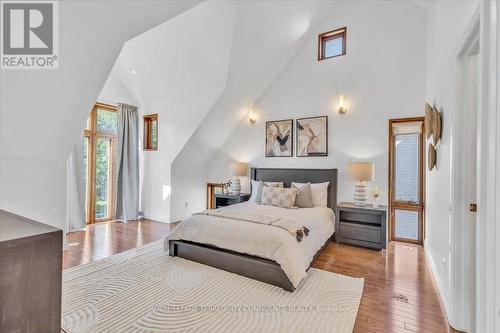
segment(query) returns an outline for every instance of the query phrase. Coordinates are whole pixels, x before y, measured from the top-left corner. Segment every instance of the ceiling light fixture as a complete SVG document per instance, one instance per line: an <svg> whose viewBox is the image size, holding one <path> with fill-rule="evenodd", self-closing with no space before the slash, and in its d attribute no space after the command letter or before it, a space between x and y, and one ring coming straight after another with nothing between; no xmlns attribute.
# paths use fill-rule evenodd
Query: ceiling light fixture
<svg viewBox="0 0 500 333"><path fill-rule="evenodd" d="M136 71L134 70L132 70L132 74L135 75L136 73Z"/></svg>

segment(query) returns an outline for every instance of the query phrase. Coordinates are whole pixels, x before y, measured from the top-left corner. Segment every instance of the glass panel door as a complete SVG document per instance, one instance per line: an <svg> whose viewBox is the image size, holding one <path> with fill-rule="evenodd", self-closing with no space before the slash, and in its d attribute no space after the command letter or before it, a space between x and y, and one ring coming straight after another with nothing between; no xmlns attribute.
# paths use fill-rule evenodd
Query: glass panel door
<svg viewBox="0 0 500 333"><path fill-rule="evenodd" d="M111 139L105 138L97 138L96 143L95 174L95 219L110 219L110 189L111 153Z"/></svg>
<svg viewBox="0 0 500 333"><path fill-rule="evenodd" d="M390 121L390 144L389 149L390 183L389 196L390 222L390 234L391 240L395 240L404 241L422 244L423 240L423 212L424 206L423 197L423 175L425 138L424 133L423 118L412 118L410 119L398 119Z"/></svg>
<svg viewBox="0 0 500 333"><path fill-rule="evenodd" d="M100 103L97 103L92 110L87 121L87 126L84 130L84 170L86 189L86 220L87 224L114 219L115 201L116 192L115 167L117 123L117 118L116 107Z"/></svg>

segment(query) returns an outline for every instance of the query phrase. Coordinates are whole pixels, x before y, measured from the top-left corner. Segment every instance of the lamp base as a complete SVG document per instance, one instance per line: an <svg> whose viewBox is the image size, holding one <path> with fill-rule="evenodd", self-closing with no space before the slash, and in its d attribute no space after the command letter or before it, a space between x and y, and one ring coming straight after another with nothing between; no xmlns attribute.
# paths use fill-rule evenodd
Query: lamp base
<svg viewBox="0 0 500 333"><path fill-rule="evenodd" d="M238 195L241 193L241 183L239 177L236 177L231 180L231 194Z"/></svg>
<svg viewBox="0 0 500 333"><path fill-rule="evenodd" d="M367 201L366 192L366 183L363 181L359 181L355 183L354 192L354 205L360 207L362 207L366 206Z"/></svg>

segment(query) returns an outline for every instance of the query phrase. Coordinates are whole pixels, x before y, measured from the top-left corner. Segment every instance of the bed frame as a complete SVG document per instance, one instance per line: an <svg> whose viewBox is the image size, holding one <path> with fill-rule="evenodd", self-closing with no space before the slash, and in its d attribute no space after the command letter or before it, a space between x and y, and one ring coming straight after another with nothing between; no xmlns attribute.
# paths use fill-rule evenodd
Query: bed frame
<svg viewBox="0 0 500 333"><path fill-rule="evenodd" d="M169 255L180 257L224 270L261 281L281 287L287 291L293 292L295 288L277 262L271 260L216 247L209 245L182 240L171 240L169 243ZM297 182L301 183L308 182L314 183L325 182L330 182L328 189L328 207L335 211L337 203L337 169L286 169L264 168L251 168L251 179L256 180L271 181L283 181L285 187L290 187L292 182ZM331 238L317 251L309 266L320 255L328 244Z"/></svg>

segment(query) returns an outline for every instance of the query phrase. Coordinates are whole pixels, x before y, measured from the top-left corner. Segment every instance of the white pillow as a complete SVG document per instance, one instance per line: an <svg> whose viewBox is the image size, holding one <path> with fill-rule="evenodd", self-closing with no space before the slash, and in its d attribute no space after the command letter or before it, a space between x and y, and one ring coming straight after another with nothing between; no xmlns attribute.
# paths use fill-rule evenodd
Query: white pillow
<svg viewBox="0 0 500 333"><path fill-rule="evenodd" d="M260 181L252 180L251 181L251 196L249 199L250 202L255 202L260 203L261 201L262 189L259 188L259 185ZM265 186L274 187L278 187L283 188L285 183L281 182L263 182Z"/></svg>
<svg viewBox="0 0 500 333"><path fill-rule="evenodd" d="M318 207L327 207L328 205L328 188L329 182L325 182L321 183L312 183L311 186L311 195L313 206ZM292 188L294 186L300 189L302 186L306 184L307 183L296 183L292 182L291 184Z"/></svg>

